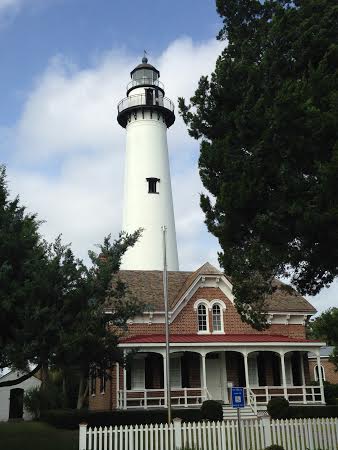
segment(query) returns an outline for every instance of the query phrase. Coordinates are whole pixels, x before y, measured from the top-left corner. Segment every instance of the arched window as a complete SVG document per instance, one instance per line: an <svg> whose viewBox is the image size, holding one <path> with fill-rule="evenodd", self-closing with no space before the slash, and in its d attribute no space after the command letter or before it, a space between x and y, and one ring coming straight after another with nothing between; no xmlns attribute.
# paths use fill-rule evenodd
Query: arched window
<svg viewBox="0 0 338 450"><path fill-rule="evenodd" d="M213 332L222 332L223 330L222 311L220 305L216 303L212 307L212 318Z"/></svg>
<svg viewBox="0 0 338 450"><path fill-rule="evenodd" d="M198 331L201 332L207 332L208 330L208 319L206 306L203 304L199 304L197 309L198 321Z"/></svg>
<svg viewBox="0 0 338 450"><path fill-rule="evenodd" d="M319 381L318 365L317 364L314 368L314 375L315 381ZM325 370L323 366L321 364L320 369L321 367L322 379L324 381L326 381L325 372Z"/></svg>

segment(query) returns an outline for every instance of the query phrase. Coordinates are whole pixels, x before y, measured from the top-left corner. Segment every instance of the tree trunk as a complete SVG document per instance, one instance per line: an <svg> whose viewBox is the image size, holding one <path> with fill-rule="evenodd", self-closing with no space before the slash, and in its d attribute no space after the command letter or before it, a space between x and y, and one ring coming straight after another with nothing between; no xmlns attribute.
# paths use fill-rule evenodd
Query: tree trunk
<svg viewBox="0 0 338 450"><path fill-rule="evenodd" d="M64 372L63 371L62 386L62 400L63 408L67 408L68 406L68 401L67 388L66 377Z"/></svg>
<svg viewBox="0 0 338 450"><path fill-rule="evenodd" d="M41 372L40 370L41 376L41 389L44 389L48 383L49 379L49 373L48 364L44 363L42 363L41 368Z"/></svg>
<svg viewBox="0 0 338 450"><path fill-rule="evenodd" d="M28 379L41 369L41 365L39 363L32 371L14 380L4 381L5 382L0 382L0 387L11 386L17 385Z"/></svg>
<svg viewBox="0 0 338 450"><path fill-rule="evenodd" d="M77 407L77 409L81 409L83 407L84 403L85 400L88 394L88 389L89 385L88 384L88 380L82 375L81 374L80 378L78 394Z"/></svg>

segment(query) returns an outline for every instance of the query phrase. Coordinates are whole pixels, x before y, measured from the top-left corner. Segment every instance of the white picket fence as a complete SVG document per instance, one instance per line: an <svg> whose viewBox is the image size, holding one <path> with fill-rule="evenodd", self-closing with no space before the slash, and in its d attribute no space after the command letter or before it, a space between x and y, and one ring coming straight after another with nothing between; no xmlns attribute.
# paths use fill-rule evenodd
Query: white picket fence
<svg viewBox="0 0 338 450"><path fill-rule="evenodd" d="M80 424L79 450L171 450L182 449L205 450L238 450L238 422L234 420L216 422L181 423L180 419L175 419L171 425L164 424L156 425L88 428L86 424ZM243 450L262 450L267 446L274 444L282 445L286 450L338 450L338 419L306 419L272 420L268 417L257 419L249 419L241 421L241 430Z"/></svg>

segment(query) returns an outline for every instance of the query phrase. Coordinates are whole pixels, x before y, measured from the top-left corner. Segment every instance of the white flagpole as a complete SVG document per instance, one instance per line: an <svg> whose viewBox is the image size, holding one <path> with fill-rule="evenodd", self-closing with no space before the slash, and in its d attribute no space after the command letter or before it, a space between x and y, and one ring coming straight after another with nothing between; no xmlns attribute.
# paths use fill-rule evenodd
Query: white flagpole
<svg viewBox="0 0 338 450"><path fill-rule="evenodd" d="M166 347L166 378L167 386L165 386L167 393L168 422L169 425L171 422L171 409L170 374L170 355L169 342L170 338L169 329L169 319L168 296L168 286L167 263L166 240L166 226L162 226L163 236L163 289L165 312L165 325Z"/></svg>

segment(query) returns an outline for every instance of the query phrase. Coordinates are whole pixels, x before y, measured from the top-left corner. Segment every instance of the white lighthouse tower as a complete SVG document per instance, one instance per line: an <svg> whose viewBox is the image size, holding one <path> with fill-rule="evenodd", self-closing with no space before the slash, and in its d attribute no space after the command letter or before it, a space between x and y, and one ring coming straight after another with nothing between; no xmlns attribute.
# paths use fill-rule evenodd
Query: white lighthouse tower
<svg viewBox="0 0 338 450"><path fill-rule="evenodd" d="M179 270L172 195L167 140L167 129L175 122L174 105L165 95L164 86L159 80L160 72L150 64L145 56L140 64L131 71L131 81L127 87L127 97L118 103L118 123L126 129L126 149L124 191L123 226L124 231L131 233L138 229L143 228L142 235L134 247L129 249L122 260L122 270L163 270L163 225L167 231L167 266L169 271L175 271Z"/></svg>

